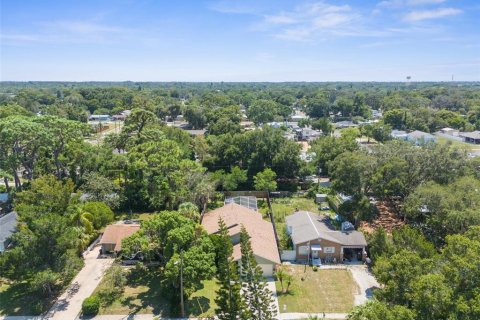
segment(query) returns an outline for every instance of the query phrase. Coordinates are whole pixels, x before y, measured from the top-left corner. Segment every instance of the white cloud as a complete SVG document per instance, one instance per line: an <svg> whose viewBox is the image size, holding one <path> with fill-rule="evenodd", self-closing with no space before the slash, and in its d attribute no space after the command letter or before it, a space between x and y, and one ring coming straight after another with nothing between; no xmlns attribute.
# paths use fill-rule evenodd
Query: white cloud
<svg viewBox="0 0 480 320"><path fill-rule="evenodd" d="M269 24L280 24L278 25L287 24L294 24L299 22L293 17L288 15L282 14L278 14L280 15L276 15L268 16L270 15L265 16L265 22Z"/></svg>
<svg viewBox="0 0 480 320"><path fill-rule="evenodd" d="M137 30L124 28L113 25L86 20L56 20L52 21L35 23L36 29L29 33L19 33L13 30L3 30L0 38L3 44L16 45L23 45L31 43L109 43L130 37Z"/></svg>
<svg viewBox="0 0 480 320"><path fill-rule="evenodd" d="M311 3L298 6L291 11L268 15L264 17L262 25L263 29L273 29L273 33L276 38L288 40L301 41L310 41L314 37L330 35L351 35L353 31L353 25L355 21L360 24L361 16L353 11L349 5L333 5L322 1L322 2Z"/></svg>
<svg viewBox="0 0 480 320"><path fill-rule="evenodd" d="M76 20L72 21L68 20L60 20L44 23L42 24L50 29L55 29L68 32L82 34L88 34L111 33L117 33L126 31L125 29L114 26L107 25L89 21Z"/></svg>
<svg viewBox="0 0 480 320"><path fill-rule="evenodd" d="M378 3L376 7L395 8L399 8L409 6L418 6L433 5L442 3L446 1L447 0L385 0Z"/></svg>
<svg viewBox="0 0 480 320"><path fill-rule="evenodd" d="M413 11L409 12L408 14L404 16L404 20L406 21L413 22L432 19L436 19L449 16L457 15L463 12L462 11L462 10L454 8L440 8L438 9L431 10Z"/></svg>
<svg viewBox="0 0 480 320"><path fill-rule="evenodd" d="M407 0L407 4L415 6L418 5L438 4L445 2L447 0Z"/></svg>

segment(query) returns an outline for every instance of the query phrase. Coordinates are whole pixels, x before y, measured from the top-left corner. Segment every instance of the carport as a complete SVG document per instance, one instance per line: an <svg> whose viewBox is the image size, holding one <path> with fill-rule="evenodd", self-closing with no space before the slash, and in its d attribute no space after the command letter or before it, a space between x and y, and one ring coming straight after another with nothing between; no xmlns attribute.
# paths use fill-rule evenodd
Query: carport
<svg viewBox="0 0 480 320"><path fill-rule="evenodd" d="M349 261L363 261L366 254L365 248L362 246L344 246L343 245L342 250L343 259L345 259Z"/></svg>

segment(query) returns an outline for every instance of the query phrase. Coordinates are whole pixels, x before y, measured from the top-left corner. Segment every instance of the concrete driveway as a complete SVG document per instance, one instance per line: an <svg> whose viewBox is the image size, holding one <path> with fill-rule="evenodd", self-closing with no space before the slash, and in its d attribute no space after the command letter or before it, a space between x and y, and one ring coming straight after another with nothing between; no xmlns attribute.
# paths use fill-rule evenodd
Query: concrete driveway
<svg viewBox="0 0 480 320"><path fill-rule="evenodd" d="M373 297L373 290L380 287L379 283L377 281L365 265L352 265L347 267L351 273L359 288L360 292L354 296L354 304L359 305L363 304Z"/></svg>
<svg viewBox="0 0 480 320"><path fill-rule="evenodd" d="M114 259L99 259L98 256L100 247L96 246L90 251L84 255L85 266L82 269L73 280L69 287L58 299L47 314L45 315L44 319L60 320L75 319L80 313L83 300L91 295L103 277L106 271L113 263Z"/></svg>

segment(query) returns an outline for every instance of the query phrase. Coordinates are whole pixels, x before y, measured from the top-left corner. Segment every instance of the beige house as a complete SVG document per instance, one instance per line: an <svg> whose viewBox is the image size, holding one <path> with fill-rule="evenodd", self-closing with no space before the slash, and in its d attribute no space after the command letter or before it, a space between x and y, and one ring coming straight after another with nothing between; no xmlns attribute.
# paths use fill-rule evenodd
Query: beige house
<svg viewBox="0 0 480 320"><path fill-rule="evenodd" d="M278 248L275 237L273 226L269 221L265 221L260 213L235 203L229 203L222 207L206 213L202 219L202 225L209 234L216 234L219 230L218 222L220 217L223 219L228 229L233 245L233 255L234 261L241 261L240 240L240 232L243 224L251 238L252 249L258 264L262 269L264 277L269 277L273 276L274 271L277 265L281 264Z"/></svg>
<svg viewBox="0 0 480 320"><path fill-rule="evenodd" d="M367 243L362 232L356 231L343 231L335 230L329 223L326 217L305 211L300 211L286 217L287 232L291 237L294 246L296 261L309 261L319 259L323 262L327 261L332 262L343 262L345 258L350 261L363 260L366 258L366 251Z"/></svg>
<svg viewBox="0 0 480 320"><path fill-rule="evenodd" d="M121 243L123 239L131 235L140 229L140 224L113 224L106 227L104 232L99 243L101 246L102 253L118 253L121 249Z"/></svg>

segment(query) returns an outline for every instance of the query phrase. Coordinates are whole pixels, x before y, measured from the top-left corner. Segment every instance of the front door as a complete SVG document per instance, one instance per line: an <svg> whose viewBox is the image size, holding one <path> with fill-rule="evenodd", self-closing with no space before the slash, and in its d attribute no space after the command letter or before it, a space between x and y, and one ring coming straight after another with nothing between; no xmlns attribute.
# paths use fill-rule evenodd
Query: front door
<svg viewBox="0 0 480 320"><path fill-rule="evenodd" d="M313 259L317 259L318 257L318 252L319 251L316 250L312 251L312 257Z"/></svg>

